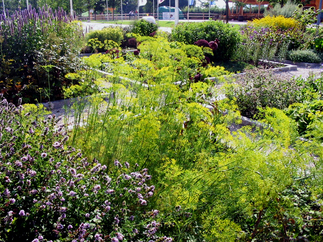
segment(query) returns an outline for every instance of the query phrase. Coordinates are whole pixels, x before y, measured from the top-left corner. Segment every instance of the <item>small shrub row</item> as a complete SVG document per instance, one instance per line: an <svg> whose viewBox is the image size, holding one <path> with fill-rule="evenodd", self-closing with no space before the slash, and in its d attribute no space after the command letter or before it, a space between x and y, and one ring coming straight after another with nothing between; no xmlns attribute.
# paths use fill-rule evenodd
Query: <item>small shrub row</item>
<svg viewBox="0 0 323 242"><path fill-rule="evenodd" d="M295 62L300 62L315 63L319 63L322 61L319 55L312 50L308 49L306 50L290 50L292 51L288 52L287 59L292 61Z"/></svg>
<svg viewBox="0 0 323 242"><path fill-rule="evenodd" d="M135 21L131 26L127 28L115 27L108 27L101 30L92 31L86 35L87 42L87 46L83 48L82 52L105 52L108 48L107 43L112 41L116 43L120 46L127 47L132 47L137 46L137 43L134 44L130 42L134 37L127 37L130 35L149 36L153 36L156 32L158 30L158 26L145 20L141 19L142 20Z"/></svg>
<svg viewBox="0 0 323 242"><path fill-rule="evenodd" d="M135 21L133 26L132 27L131 32L135 34L137 34L141 36L151 36L158 30L158 26L155 24L149 22L143 19L140 20L136 21Z"/></svg>
<svg viewBox="0 0 323 242"><path fill-rule="evenodd" d="M83 49L84 52L103 52L107 50L106 43L110 41L112 41L118 44L120 46L124 38L124 33L122 28L120 27L108 27L106 28L101 29L103 30L98 30L92 31L86 35L87 45L90 49L89 50Z"/></svg>

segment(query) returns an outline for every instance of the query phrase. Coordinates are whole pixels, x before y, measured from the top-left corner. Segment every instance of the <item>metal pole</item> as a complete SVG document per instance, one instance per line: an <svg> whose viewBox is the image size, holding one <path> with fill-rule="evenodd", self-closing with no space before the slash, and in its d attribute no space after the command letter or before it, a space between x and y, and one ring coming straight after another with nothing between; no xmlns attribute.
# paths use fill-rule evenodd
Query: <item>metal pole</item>
<svg viewBox="0 0 323 242"><path fill-rule="evenodd" d="M3 13L6 18L6 13L4 0L2 0L3 4Z"/></svg>
<svg viewBox="0 0 323 242"><path fill-rule="evenodd" d="M29 4L28 0L26 0L26 8L29 9Z"/></svg>
<svg viewBox="0 0 323 242"><path fill-rule="evenodd" d="M179 0L175 0L175 26L178 24L179 20Z"/></svg>
<svg viewBox="0 0 323 242"><path fill-rule="evenodd" d="M320 0L319 7L319 11L317 25L320 25L321 20L321 16L322 4L322 0Z"/></svg>
<svg viewBox="0 0 323 242"><path fill-rule="evenodd" d="M123 20L123 4L122 0L121 1L121 20Z"/></svg>
<svg viewBox="0 0 323 242"><path fill-rule="evenodd" d="M210 10L211 4L211 0L209 0L209 8L208 17L210 20Z"/></svg>
<svg viewBox="0 0 323 242"><path fill-rule="evenodd" d="M153 17L155 17L154 14L154 4L155 0L153 0Z"/></svg>
<svg viewBox="0 0 323 242"><path fill-rule="evenodd" d="M108 0L106 0L106 4L107 12L107 21L109 21L108 10L109 12L108 7Z"/></svg>
<svg viewBox="0 0 323 242"><path fill-rule="evenodd" d="M72 20L74 18L73 11L73 2L74 1L70 0L70 13ZM28 1L29 0L27 0L27 1Z"/></svg>
<svg viewBox="0 0 323 242"><path fill-rule="evenodd" d="M188 0L188 9L187 16L187 20L189 20L189 12L190 0Z"/></svg>
<svg viewBox="0 0 323 242"><path fill-rule="evenodd" d="M161 0L157 0L157 21L159 21L159 1Z"/></svg>

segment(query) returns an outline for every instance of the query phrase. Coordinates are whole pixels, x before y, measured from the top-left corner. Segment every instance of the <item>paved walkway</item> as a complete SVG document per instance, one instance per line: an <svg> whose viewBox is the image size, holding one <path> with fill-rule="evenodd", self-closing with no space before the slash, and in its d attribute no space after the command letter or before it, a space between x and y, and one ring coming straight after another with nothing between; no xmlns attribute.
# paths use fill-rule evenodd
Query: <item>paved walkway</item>
<svg viewBox="0 0 323 242"><path fill-rule="evenodd" d="M111 27L109 26L116 27L127 27L130 25L122 24L113 24L103 23L87 22L83 22L83 27L84 33L87 33L94 30L100 30L106 27ZM165 32L171 33L172 29L173 28L167 27L159 27L159 29Z"/></svg>
<svg viewBox="0 0 323 242"><path fill-rule="evenodd" d="M323 73L323 67L321 64L307 63L294 63L296 64L292 64L297 66L297 70L293 70L279 73L278 74L282 75L285 77L289 78L296 77L300 77L307 78L312 75L322 75Z"/></svg>

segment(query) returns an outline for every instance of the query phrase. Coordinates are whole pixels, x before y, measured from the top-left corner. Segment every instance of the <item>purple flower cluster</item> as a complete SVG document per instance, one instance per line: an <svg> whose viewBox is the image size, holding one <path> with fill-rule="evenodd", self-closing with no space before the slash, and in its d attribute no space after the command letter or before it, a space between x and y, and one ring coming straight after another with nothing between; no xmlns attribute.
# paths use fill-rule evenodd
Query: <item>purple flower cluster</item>
<svg viewBox="0 0 323 242"><path fill-rule="evenodd" d="M8 13L6 18L3 14L0 14L0 19L3 23L0 26L0 35L5 30L4 26L8 26L11 35L18 34L16 35L20 35L24 32L22 30L27 26L32 31L38 31L39 26L43 33L47 30L49 26L54 24L55 21L62 21L67 22L71 21L71 20L64 10L60 8L54 12L52 10L50 7L39 8L38 11L30 6L28 9L20 10L14 12L10 17ZM30 23L33 23L33 26L30 26Z"/></svg>
<svg viewBox="0 0 323 242"><path fill-rule="evenodd" d="M208 41L204 39L199 39L201 40L196 41L194 44L200 47L209 47L209 42Z"/></svg>
<svg viewBox="0 0 323 242"><path fill-rule="evenodd" d="M201 40L196 41L194 44L201 47L207 47L211 48L214 52L215 51L218 49L218 46L220 42L218 39L216 39L213 41L208 42L208 41L204 39L199 39Z"/></svg>
<svg viewBox="0 0 323 242"><path fill-rule="evenodd" d="M108 51L107 49L106 54L108 54L113 58L119 58L119 53L120 53L119 49L114 48L109 50Z"/></svg>
<svg viewBox="0 0 323 242"><path fill-rule="evenodd" d="M128 38L127 45L128 47L137 48L137 40L134 38L130 38L129 40Z"/></svg>
<svg viewBox="0 0 323 242"><path fill-rule="evenodd" d="M19 121L21 109L2 101L0 105L0 117L5 127L12 129L12 133L2 131L0 167L0 174L4 174L4 181L5 189L0 192L0 218L0 234L15 239L21 230L28 238L33 237L35 242L45 240L54 232L58 238L67 236L78 241L83 241L90 235L97 241L105 241L108 237L115 241L130 240L137 241L149 238L158 238L159 223L153 221L157 220L158 210L147 212L147 206L150 198L154 195L155 186L148 184L152 178L147 169L132 172L129 163L116 160L115 167L109 169L109 176L107 166L102 164L95 160L88 162L87 158L82 158L81 152L73 148L64 145L66 134L64 130L54 129L57 120L55 116L42 120L37 119L31 114L25 117L24 127ZM27 134L22 140L20 135L25 135L24 130L29 131L32 127L34 135ZM123 225L131 223L132 229L130 233ZM16 220L25 227L21 227L11 224ZM17 141L8 142L13 135L18 137ZM12 147L16 152L8 154ZM38 231L43 231L40 235Z"/></svg>
<svg viewBox="0 0 323 242"><path fill-rule="evenodd" d="M303 33L298 29L296 28L287 29L267 28L256 29L253 25L249 25L247 26L241 30L241 33L244 37L243 43L245 44L250 43L263 43L261 44L267 43L271 45L281 44L285 42L289 42L292 44L300 45L302 40Z"/></svg>

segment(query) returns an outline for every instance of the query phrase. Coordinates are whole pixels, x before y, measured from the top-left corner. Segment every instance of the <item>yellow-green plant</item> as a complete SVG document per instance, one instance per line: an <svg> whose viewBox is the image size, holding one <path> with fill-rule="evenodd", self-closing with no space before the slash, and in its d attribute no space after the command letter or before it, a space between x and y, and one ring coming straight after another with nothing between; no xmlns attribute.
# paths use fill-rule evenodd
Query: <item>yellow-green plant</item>
<svg viewBox="0 0 323 242"><path fill-rule="evenodd" d="M251 25L257 28L273 28L278 29L285 30L293 28L301 28L301 25L296 19L292 18L287 18L283 16L269 16L269 15L265 17L260 19L256 19L248 22L248 25Z"/></svg>
<svg viewBox="0 0 323 242"><path fill-rule="evenodd" d="M99 40L97 39L99 38L92 38L88 40L87 45L92 48L93 53L94 52L97 52L104 47L104 44Z"/></svg>
<svg viewBox="0 0 323 242"><path fill-rule="evenodd" d="M63 87L64 94L64 98L82 97L100 92L100 90L102 87L103 83L103 79L99 74L98 72L91 70L82 70L75 73L69 73L65 76L67 79L72 81L72 84L65 87Z"/></svg>
<svg viewBox="0 0 323 242"><path fill-rule="evenodd" d="M160 38L145 37L139 41L140 53L129 53L123 58L113 58L108 55L97 55L84 59L93 67L105 67L108 85L104 90L106 99L100 95L89 98L91 103L84 112L84 101L75 107L74 127L70 144L78 145L89 158L98 158L110 169L116 159L143 168L148 168L152 176L158 196L152 197L152 203L163 213L163 223L162 230L173 237L175 241L215 241L268 241L280 238L294 238L298 236L307 236L315 241L317 232L321 227L317 220L322 218L320 200L321 185L314 189L312 186L322 181L321 152L317 141L307 144L299 140L295 122L285 115L282 110L266 108L258 110L261 126L246 127L237 131L228 128L239 122L240 114L234 98L218 101L218 89L212 82L191 80L195 73L206 76L228 74L222 67L203 66L201 58L186 54L187 50L202 53L196 48L186 48L180 43L170 43ZM314 212L315 221L308 221L308 211ZM276 96L275 101L286 98ZM311 193L310 198L302 202Z"/></svg>
<svg viewBox="0 0 323 242"><path fill-rule="evenodd" d="M86 39L88 40L97 38L100 42L104 43L105 40L111 40L119 44L120 45L123 39L123 29L120 27L109 27L105 28L101 29L103 30L98 30L92 31L86 35Z"/></svg>

